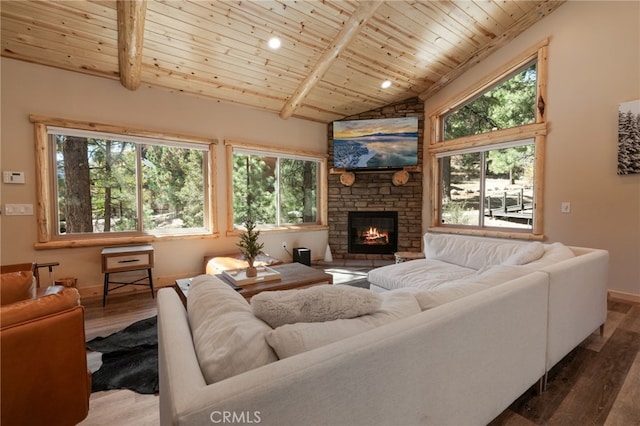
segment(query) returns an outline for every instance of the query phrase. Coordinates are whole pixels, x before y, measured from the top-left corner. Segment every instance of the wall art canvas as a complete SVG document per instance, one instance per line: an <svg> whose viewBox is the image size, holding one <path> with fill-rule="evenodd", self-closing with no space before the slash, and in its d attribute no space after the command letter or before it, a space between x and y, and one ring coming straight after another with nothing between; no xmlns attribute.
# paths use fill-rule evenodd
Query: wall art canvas
<svg viewBox="0 0 640 426"><path fill-rule="evenodd" d="M618 114L618 175L635 174L640 173L640 99L634 101L626 102L620 104Z"/></svg>

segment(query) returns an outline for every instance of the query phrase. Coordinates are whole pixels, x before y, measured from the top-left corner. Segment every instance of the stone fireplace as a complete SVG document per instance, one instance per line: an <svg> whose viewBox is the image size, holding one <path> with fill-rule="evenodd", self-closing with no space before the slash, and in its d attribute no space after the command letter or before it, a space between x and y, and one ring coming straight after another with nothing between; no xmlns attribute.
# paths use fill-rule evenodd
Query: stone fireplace
<svg viewBox="0 0 640 426"><path fill-rule="evenodd" d="M394 211L366 211L358 212L352 211L348 213L348 253L359 253L392 254L397 251L397 222L398 214Z"/></svg>
<svg viewBox="0 0 640 426"><path fill-rule="evenodd" d="M363 171L355 172L355 181L350 185L342 184L340 171L330 170L328 177L328 221L329 227L328 240L334 259L355 259L388 260L393 259L393 251L420 251L422 246L422 224L423 188L422 183L423 175L421 166L410 170L408 183L396 186L392 182L394 171ZM362 244L353 252L354 244L349 235L349 212L364 212L395 213L397 216L396 247L386 248L383 252L368 248L363 250ZM423 159L423 146L424 116L423 102L417 97L365 113L345 118L345 120L415 116L419 118L418 127L419 137L418 156ZM329 155L329 168L333 163L333 128L331 123L328 127Z"/></svg>

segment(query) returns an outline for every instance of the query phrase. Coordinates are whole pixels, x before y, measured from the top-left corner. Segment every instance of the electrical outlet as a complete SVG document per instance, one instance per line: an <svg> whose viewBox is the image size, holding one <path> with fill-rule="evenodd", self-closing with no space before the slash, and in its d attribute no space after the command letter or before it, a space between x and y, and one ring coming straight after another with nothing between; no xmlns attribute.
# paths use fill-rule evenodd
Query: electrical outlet
<svg viewBox="0 0 640 426"><path fill-rule="evenodd" d="M282 248L285 250L287 250L287 244L286 242L282 242Z"/></svg>

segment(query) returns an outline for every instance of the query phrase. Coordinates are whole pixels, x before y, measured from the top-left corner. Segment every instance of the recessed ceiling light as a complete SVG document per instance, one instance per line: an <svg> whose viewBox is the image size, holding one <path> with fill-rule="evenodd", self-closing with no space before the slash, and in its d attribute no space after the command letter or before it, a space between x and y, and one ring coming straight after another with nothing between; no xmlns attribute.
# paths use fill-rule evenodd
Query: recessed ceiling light
<svg viewBox="0 0 640 426"><path fill-rule="evenodd" d="M390 87L392 83L390 80L385 80L385 81L381 83L381 88L385 89Z"/></svg>
<svg viewBox="0 0 640 426"><path fill-rule="evenodd" d="M269 39L268 44L270 48L275 50L281 47L281 40L277 37L273 37Z"/></svg>

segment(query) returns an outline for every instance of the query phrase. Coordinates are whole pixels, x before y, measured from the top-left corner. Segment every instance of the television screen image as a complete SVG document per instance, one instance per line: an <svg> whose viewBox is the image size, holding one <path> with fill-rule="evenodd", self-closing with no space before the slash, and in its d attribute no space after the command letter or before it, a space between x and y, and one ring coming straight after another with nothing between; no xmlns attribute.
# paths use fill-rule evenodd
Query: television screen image
<svg viewBox="0 0 640 426"><path fill-rule="evenodd" d="M365 168L373 169L396 168L418 165L418 117L405 117L401 118L340 121L333 122L334 168L354 169Z"/></svg>

